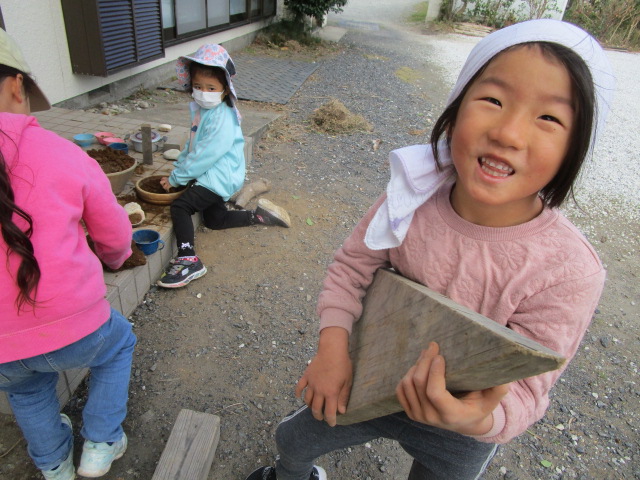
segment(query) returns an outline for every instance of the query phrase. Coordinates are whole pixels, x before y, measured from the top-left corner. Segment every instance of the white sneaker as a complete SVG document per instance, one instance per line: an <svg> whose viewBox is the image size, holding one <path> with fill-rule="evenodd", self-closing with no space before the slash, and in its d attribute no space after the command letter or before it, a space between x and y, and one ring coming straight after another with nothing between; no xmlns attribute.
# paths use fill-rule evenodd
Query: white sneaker
<svg viewBox="0 0 640 480"><path fill-rule="evenodd" d="M107 442L97 443L88 440L85 441L79 467L77 471L78 475L85 477L94 478L103 476L109 471L113 461L122 457L126 450L127 446L127 436L123 433L123 438L109 446Z"/></svg>
<svg viewBox="0 0 640 480"><path fill-rule="evenodd" d="M76 477L73 462L73 447L69 452L65 460L56 468L49 470L40 470L46 480L74 480ZM72 430L72 425L70 420L67 415L61 413L61 423L68 425Z"/></svg>

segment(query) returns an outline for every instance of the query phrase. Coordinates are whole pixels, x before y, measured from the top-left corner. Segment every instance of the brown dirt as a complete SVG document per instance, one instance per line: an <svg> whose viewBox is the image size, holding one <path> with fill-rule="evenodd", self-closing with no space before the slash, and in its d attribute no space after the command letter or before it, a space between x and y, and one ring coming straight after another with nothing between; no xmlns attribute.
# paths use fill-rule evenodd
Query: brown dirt
<svg viewBox="0 0 640 480"><path fill-rule="evenodd" d="M160 182L161 176L155 175L157 176L150 176L143 179L139 182L139 187L143 190L150 193L157 194L161 194L176 193L180 191L184 190L185 187L181 187L177 188L173 187L168 191L170 192L165 191Z"/></svg>
<svg viewBox="0 0 640 480"><path fill-rule="evenodd" d="M138 266L144 265L147 263L145 254L141 251L133 240L132 240L131 244L132 254L124 263L120 268L116 269L112 269L103 263L103 267L105 271L113 272L117 272L132 268ZM93 241L91 237L87 236L87 241L90 248L95 251Z"/></svg>
<svg viewBox="0 0 640 480"><path fill-rule="evenodd" d="M103 171L107 174L115 173L126 170L132 166L135 162L134 158L120 151L109 148L105 148L103 149L91 149L86 152L89 156L95 159L100 165Z"/></svg>

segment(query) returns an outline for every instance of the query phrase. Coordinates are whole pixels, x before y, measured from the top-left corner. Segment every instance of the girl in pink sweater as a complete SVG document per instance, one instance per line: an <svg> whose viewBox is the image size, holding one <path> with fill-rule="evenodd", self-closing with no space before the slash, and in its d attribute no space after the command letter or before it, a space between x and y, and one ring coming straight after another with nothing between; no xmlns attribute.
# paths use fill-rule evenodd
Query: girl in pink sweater
<svg viewBox="0 0 640 480"><path fill-rule="evenodd" d="M420 283L552 349L570 360L574 355L596 308L604 284L605 270L587 239L556 209L572 192L573 184L604 123L614 84L612 72L603 50L591 36L571 24L553 20L535 20L507 27L484 38L472 51L433 130L430 146L420 145L396 150L390 154L391 178L385 194L374 205L336 253L317 305L321 327L318 351L297 384L296 395L304 395L305 406L282 421L275 433L279 456L275 467L262 467L251 474L247 480L302 480L327 478L322 468L313 465L314 459L333 450L383 437L395 439L414 459L409 479L478 479L494 455L498 444L507 442L542 417L549 404L548 392L563 371L555 371L455 398L445 388L445 361L436 344L428 345L409 372L399 372L396 394L405 411L352 425L336 426L336 415L346 411L352 380L352 366L348 351L350 329L362 312L362 299L377 269L392 267L403 276Z"/></svg>
<svg viewBox="0 0 640 480"><path fill-rule="evenodd" d="M0 28L0 391L6 392L15 417L27 441L29 455L47 480L72 480L76 477L73 461L73 434L69 417L61 415L56 389L59 371L87 367L91 369L88 399L83 411L83 425L80 433L85 438L78 473L86 478L105 475L113 461L124 454L128 441L121 424L125 418L132 356L136 339L130 323L105 300L106 291L101 260L110 267L118 269L131 254L131 226L126 211L117 203L108 179L98 164L77 146L40 126L30 112L49 109L49 102L29 75L30 70L14 40ZM88 246L85 227L94 242L96 254Z"/></svg>

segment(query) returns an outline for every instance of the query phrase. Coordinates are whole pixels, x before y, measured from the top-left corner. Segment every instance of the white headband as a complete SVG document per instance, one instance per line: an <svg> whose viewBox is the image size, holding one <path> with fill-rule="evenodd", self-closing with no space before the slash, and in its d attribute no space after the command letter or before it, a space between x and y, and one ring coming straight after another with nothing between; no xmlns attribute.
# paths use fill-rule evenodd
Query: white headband
<svg viewBox="0 0 640 480"><path fill-rule="evenodd" d="M549 19L538 19L515 24L492 33L480 41L473 49L469 55L460 73L457 81L447 101L447 106L457 98L470 80L489 60L502 51L514 45L531 42L546 42L560 44L570 49L580 56L589 68L594 84L596 100L596 114L591 139L591 150L595 144L595 132L602 133L606 118L611 106L615 84L615 79L613 71L604 51L598 43L591 35L574 25L562 21Z"/></svg>
<svg viewBox="0 0 640 480"><path fill-rule="evenodd" d="M590 150L595 146L595 133L601 133L611 105L615 81L611 67L602 48L590 35L573 25L561 21L542 19L519 23L495 32L481 40L470 53L447 102L447 106L457 98L474 75L496 55L507 48L521 43L544 42L560 44L576 52L588 66L594 83L596 106L595 119L591 137ZM365 244L372 250L397 247L402 244L416 209L435 193L441 185L455 174L445 140L440 139L442 170L436 169L430 146L422 145L407 147L392 151L389 157L391 176L387 189L387 197L373 217L365 235Z"/></svg>

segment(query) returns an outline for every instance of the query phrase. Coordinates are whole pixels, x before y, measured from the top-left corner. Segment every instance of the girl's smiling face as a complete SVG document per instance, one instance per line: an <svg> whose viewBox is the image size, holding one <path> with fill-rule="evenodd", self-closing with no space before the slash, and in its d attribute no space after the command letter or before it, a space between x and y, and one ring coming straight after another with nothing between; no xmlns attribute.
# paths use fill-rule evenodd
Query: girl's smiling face
<svg viewBox="0 0 640 480"><path fill-rule="evenodd" d="M554 178L568 151L574 120L573 96L569 72L556 60L543 54L539 47L532 45L522 45L506 51L491 61L484 71L469 88L460 106L451 134L451 154L458 176L451 198L453 207L460 216L473 223L495 227L516 225L530 220L540 213L543 205L537 193Z"/></svg>

